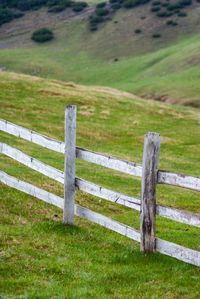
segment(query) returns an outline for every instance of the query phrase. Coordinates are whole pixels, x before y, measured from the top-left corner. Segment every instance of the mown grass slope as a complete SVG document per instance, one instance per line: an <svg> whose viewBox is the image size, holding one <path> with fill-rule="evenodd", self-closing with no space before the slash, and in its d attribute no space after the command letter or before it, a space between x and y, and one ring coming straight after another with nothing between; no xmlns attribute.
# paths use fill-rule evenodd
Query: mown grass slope
<svg viewBox="0 0 200 299"><path fill-rule="evenodd" d="M36 12L30 12L20 19L4 25L0 29L0 64L6 67L8 71L13 71L55 79L73 81L80 84L108 86L135 93L141 96L171 103L187 105L200 106L199 95L199 65L200 61L199 50L199 32L200 26L199 15L200 3L193 2L192 6L187 9L187 17L177 19L179 26L171 27L166 25L167 18L159 18L150 12L151 3L129 10L123 9L111 16L112 20L100 25L98 31L94 32L89 31L88 17L94 9L93 5L89 7L82 14L76 15L67 10L59 14L47 14L46 10L42 9ZM30 40L33 31L44 26L51 28L55 35L55 39L47 44L39 45ZM151 38L154 33L161 34L161 38L155 39ZM138 27L142 30L141 35L134 32Z"/></svg>
<svg viewBox="0 0 200 299"><path fill-rule="evenodd" d="M140 254L138 243L77 217L75 221L75 227L64 227L62 223L62 211L32 197L0 184L1 227L0 272L0 294L6 298L147 298L195 298L199 297L200 281L200 269L157 253L149 256ZM172 106L152 101L145 101L126 93L109 88L80 86L65 82L44 79L11 73L0 73L0 97L1 117L17 124L57 139L64 140L64 110L66 104L73 104L78 106L77 123L77 145L92 150L140 163L142 162L143 137L146 132L153 131L160 133L162 137L159 168L199 176L200 172L199 159L200 124L199 109ZM76 160L76 175L111 189L140 197L140 179L103 168L92 164ZM200 250L199 229L162 218L157 216L156 236L196 250ZM113 204L78 191L76 195L76 202L84 206L139 229L139 213L129 209ZM0 155L0 169L11 175L61 196L63 196L63 186L2 155ZM198 193L176 187L160 185L157 190L157 202L166 205L200 214L200 199ZM0 132L0 140L44 162L62 170L64 163L63 156L18 138Z"/></svg>

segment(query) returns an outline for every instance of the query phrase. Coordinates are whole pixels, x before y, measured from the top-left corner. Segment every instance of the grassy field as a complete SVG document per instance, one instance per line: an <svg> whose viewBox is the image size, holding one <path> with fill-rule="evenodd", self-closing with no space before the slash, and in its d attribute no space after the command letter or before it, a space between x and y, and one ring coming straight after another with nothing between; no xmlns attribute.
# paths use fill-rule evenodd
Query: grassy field
<svg viewBox="0 0 200 299"><path fill-rule="evenodd" d="M115 233L77 217L75 221L75 227L64 227L62 223L62 211L32 197L0 184L0 227L0 293L3 298L198 298L200 286L200 269L160 254L144 255L139 253L139 244ZM200 172L199 158L200 154L199 144L200 138L199 123L200 125L199 109L174 106L135 98L131 95L111 88L78 86L55 80L48 80L11 73L0 73L0 95L1 117L10 121L59 140L64 140L64 110L66 104L73 104L78 106L77 125L77 145L89 149L139 163L142 163L143 135L149 131L161 133L161 148L159 168L199 176ZM117 191L140 197L140 180L136 178L81 161L76 161L76 175ZM192 249L200 250L199 229L159 217L157 217L156 236ZM104 201L79 191L76 191L76 202L82 205L133 227L139 230L139 213L124 207ZM159 185L157 191L157 203L200 214L200 199L198 193L170 186ZM7 173L63 197L63 186L2 155L0 155L0 168ZM0 132L1 141L6 143L48 164L63 170L64 161L63 156L13 136Z"/></svg>
<svg viewBox="0 0 200 299"><path fill-rule="evenodd" d="M150 98L175 104L191 105L196 107L200 107L199 92L200 58L199 54L200 38L199 32L200 24L198 11L200 4L196 3L188 10L188 16L177 20L179 25L173 28L166 25L166 18L157 18L149 13L150 4L130 10L122 10L111 16L112 20L102 24L97 32L90 32L88 25L88 13L75 18L67 11L57 15L47 15L45 9L29 13L23 18L4 25L0 29L0 64L5 66L8 70L43 77L75 82L80 84L108 86L131 92L146 98ZM55 40L42 45L35 44L30 38L33 30L46 26L54 31ZM152 39L152 33L161 33L162 37L158 39ZM141 28L142 34L135 34L135 28ZM145 19L140 18L145 15Z"/></svg>

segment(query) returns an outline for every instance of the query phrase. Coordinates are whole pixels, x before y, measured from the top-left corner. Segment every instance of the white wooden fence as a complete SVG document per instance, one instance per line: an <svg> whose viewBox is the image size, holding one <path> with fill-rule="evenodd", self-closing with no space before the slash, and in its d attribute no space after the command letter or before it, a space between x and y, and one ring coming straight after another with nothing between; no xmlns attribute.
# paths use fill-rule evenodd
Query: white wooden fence
<svg viewBox="0 0 200 299"><path fill-rule="evenodd" d="M156 133L150 133L146 134L144 141L143 164L142 165L104 155L84 149L75 146L76 132L76 106L71 106L66 106L65 121L65 143L50 138L30 130L11 123L0 118L0 130L13 135L27 140L54 151L65 154L65 171L63 172L39 161L4 143L0 143L0 153L5 155L59 182L64 184L64 200L53 194L11 176L0 170L0 181L9 186L52 204L64 210L63 215L63 220L65 224L74 225L74 214L99 224L141 243L141 252L152 252L157 251L194 265L200 266L200 252L186 248L170 242L155 237L155 220L156 214L164 217L200 228L200 215L193 214L176 209L156 204L156 184L167 184L200 191L200 178L166 171L158 170L158 165L160 145L160 136ZM100 165L135 176L142 177L141 199L119 193L97 185L82 179L75 177L75 158L77 158ZM129 226L120 223L107 217L75 204L75 189L83 191L93 195L125 206L140 211L140 232Z"/></svg>

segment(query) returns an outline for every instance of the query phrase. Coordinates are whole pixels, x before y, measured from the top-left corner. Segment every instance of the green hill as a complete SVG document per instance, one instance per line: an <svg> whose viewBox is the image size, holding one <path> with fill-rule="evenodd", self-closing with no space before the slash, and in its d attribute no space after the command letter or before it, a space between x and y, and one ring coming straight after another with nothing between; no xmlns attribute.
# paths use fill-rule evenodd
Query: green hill
<svg viewBox="0 0 200 299"><path fill-rule="evenodd" d="M13 71L50 78L74 82L87 85L103 85L121 89L144 97L173 103L200 107L199 92L199 31L200 27L199 14L200 4L194 0L192 5L186 7L187 17L179 17L175 15L169 18L160 18L151 12L152 2L130 9L122 8L109 16L110 20L100 24L95 32L90 31L88 18L94 11L96 7L92 4L78 14L68 9L57 14L48 13L45 7L36 11L29 11L21 18L5 24L0 27L0 64L6 67L7 71ZM53 30L55 39L44 44L38 44L30 40L33 31L45 26ZM167 20L172 20L178 22L177 26L166 25ZM152 38L152 34L161 34L161 38ZM140 34L134 33L138 28L142 30Z"/></svg>
<svg viewBox="0 0 200 299"><path fill-rule="evenodd" d="M0 183L1 238L0 245L0 293L3 298L143 298L198 298L200 286L200 269L157 253L151 256L140 254L138 243L77 217L75 218L76 227L63 227L61 210L15 190ZM127 93L110 88L100 87L87 87L57 80L49 80L19 74L2 72L0 76L0 97L1 117L19 125L60 140L64 140L64 110L66 104L73 104L78 106L77 123L77 145L89 149L139 163L142 163L143 135L149 131L161 133L161 148L159 168L197 176L200 172L199 157L200 123L199 110L189 107L174 106L153 101L145 101ZM76 166L76 175L113 190L140 197L140 180L136 178L97 166L77 159ZM76 192L76 202L84 206L138 229L139 225L139 213L124 207L94 197L82 192ZM157 217L156 236L199 251L199 229L159 217ZM158 184L157 195L157 203L200 214L200 201L198 192ZM0 155L0 168L9 174L63 197L63 186L4 156ZM46 163L63 170L64 160L63 156L13 136L0 132L0 140Z"/></svg>

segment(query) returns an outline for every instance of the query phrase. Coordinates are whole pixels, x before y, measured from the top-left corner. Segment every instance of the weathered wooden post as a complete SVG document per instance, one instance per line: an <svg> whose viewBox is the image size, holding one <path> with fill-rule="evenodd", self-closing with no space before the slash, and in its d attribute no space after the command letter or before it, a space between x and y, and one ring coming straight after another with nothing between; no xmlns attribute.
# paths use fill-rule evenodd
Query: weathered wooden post
<svg viewBox="0 0 200 299"><path fill-rule="evenodd" d="M74 213L75 191L75 170L76 148L76 106L67 105L66 107L65 114L65 166L64 175L65 173L64 182L64 207L63 218L64 224L74 225Z"/></svg>
<svg viewBox="0 0 200 299"><path fill-rule="evenodd" d="M140 248L141 252L155 252L155 227L156 205L156 188L157 180L158 166L160 147L160 135L156 133L146 133L144 140L143 163L142 174L141 197L140 223L141 243Z"/></svg>

